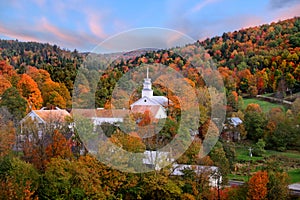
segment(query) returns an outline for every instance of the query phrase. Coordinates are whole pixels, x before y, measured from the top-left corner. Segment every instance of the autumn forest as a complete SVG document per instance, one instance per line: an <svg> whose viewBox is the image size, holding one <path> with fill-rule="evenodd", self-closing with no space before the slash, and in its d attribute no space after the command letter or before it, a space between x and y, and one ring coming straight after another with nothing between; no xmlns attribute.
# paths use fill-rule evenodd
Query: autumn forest
<svg viewBox="0 0 300 200"><path fill-rule="evenodd" d="M0 199L187 199L295 199L300 198L289 190L289 185L300 181L300 17L295 17L290 19L225 33L178 48L134 51L122 56L116 54L106 55L111 61L108 67L104 68L105 62L88 61L88 52L71 51L55 45L14 40L0 40ZM196 173L192 170L184 170L181 177L172 176L169 167L142 174L122 172L101 162L84 148L83 138L69 125L75 123L72 117L65 119L63 124L54 128L45 127L46 136L41 138L32 122L26 122L26 128L20 121L32 110L60 108L72 113L72 108L93 108L112 109L112 96L116 95L121 99L126 96L132 103L140 98L142 87L134 88L134 83L129 80L123 88L132 88L133 92L130 97L123 91L113 95L115 87L123 76L145 64L154 65L161 64L169 67L182 75L188 86L195 89L198 105L186 105L184 112L193 112L199 110L196 133L188 149L175 161L179 164L207 166L217 166L222 180L216 187L211 187L209 180L209 173ZM175 92L169 91L159 80L166 79L163 75L153 82L154 95L167 97L172 103L168 108L168 115L160 132L146 141L139 137L136 132L124 133L120 126L132 126L124 120L123 125L102 124L101 128L112 143L130 152L143 152L158 149L177 137L183 111ZM218 140L208 155L201 157L199 153L206 138L208 130L218 136ZM216 109L223 110L226 115L221 119L212 118L212 107L221 97L223 92L226 97L226 105ZM145 112L138 116L140 126L148 125L152 118ZM93 132L91 121L83 121L80 127L82 131ZM154 67L150 69L150 74L159 74L160 68ZM20 135L26 133L28 137L18 144ZM182 93L187 99L192 98L189 90ZM113 158L127 166L125 158ZM239 118L242 123L236 124L229 120ZM213 87L206 86L206 80L213 82ZM183 127L183 131L190 134L190 127ZM132 79L139 79L138 75L133 74ZM95 105L89 100L95 97ZM104 55L99 54L94 57L102 58ZM242 184L234 185L234 180Z"/></svg>

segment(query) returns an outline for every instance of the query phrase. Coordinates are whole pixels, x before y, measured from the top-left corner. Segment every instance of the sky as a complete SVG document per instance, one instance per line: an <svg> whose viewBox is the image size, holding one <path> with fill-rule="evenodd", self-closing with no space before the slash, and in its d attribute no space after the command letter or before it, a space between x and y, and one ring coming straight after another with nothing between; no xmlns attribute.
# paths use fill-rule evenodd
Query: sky
<svg viewBox="0 0 300 200"><path fill-rule="evenodd" d="M76 49L81 52L91 51L96 45L117 34L133 29L148 27L155 27L171 29L181 32L189 36L195 40L201 40L228 32L232 32L240 29L278 21L297 16L300 16L300 0L253 0L249 1L237 0L146 0L148 1L136 0L120 1L114 0L107 1L101 0L30 0L0 0L0 39L17 39L20 41L33 41L54 44L67 49L72 50Z"/></svg>

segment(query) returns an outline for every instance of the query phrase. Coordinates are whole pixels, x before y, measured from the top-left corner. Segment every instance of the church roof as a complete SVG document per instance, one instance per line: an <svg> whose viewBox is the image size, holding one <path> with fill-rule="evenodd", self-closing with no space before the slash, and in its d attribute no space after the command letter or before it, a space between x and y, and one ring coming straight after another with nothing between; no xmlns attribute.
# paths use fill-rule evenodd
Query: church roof
<svg viewBox="0 0 300 200"><path fill-rule="evenodd" d="M159 111L160 108L161 110L161 106L159 105L136 105L130 110L134 113L142 113L142 114L146 112L144 111L148 111L147 110L151 112L154 118Z"/></svg>
<svg viewBox="0 0 300 200"><path fill-rule="evenodd" d="M168 98L167 98L164 96L154 96L150 98L152 99L150 100L153 100L158 103L164 106L166 106L168 102Z"/></svg>

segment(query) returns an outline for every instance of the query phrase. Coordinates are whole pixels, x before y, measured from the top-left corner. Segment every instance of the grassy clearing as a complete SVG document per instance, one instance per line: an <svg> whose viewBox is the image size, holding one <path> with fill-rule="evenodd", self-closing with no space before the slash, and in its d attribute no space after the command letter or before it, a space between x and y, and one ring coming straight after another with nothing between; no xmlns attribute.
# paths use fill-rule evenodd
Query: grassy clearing
<svg viewBox="0 0 300 200"><path fill-rule="evenodd" d="M266 156L271 156L275 155L277 156L281 156L293 159L298 159L300 163L300 152L294 151L279 152L277 151L267 150L266 152Z"/></svg>
<svg viewBox="0 0 300 200"><path fill-rule="evenodd" d="M299 160L300 163L300 152L296 151L290 151L282 152L271 150L266 150L266 152L263 157L255 157L257 156L250 157L249 154L249 146L237 146L236 149L237 161L247 161L251 160L254 161L261 160L265 158L267 158L271 156L278 156L293 159Z"/></svg>
<svg viewBox="0 0 300 200"><path fill-rule="evenodd" d="M290 178L290 182L293 183L300 183L300 169L295 169L288 171L288 174Z"/></svg>
<svg viewBox="0 0 300 200"><path fill-rule="evenodd" d="M245 176L233 174L229 174L228 176L229 180L243 181L246 182L248 181L248 176Z"/></svg>
<svg viewBox="0 0 300 200"><path fill-rule="evenodd" d="M244 99L244 103L243 108L244 110L249 104L254 103L260 105L260 106L265 114L266 113L270 110L270 109L279 107L283 109L285 112L286 110L286 109L283 105L272 103L265 101L260 100L252 98L248 99Z"/></svg>
<svg viewBox="0 0 300 200"><path fill-rule="evenodd" d="M258 157L254 156L250 157L249 152L249 147L240 147L236 148L236 156L237 162L241 162L250 161L250 160L252 161L256 161L264 159L263 157Z"/></svg>

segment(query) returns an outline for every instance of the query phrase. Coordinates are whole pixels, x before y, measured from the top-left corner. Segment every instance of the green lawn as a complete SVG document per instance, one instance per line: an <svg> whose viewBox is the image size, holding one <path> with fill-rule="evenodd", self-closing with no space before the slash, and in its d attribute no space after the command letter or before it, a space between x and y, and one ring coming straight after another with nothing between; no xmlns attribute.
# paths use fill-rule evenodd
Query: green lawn
<svg viewBox="0 0 300 200"><path fill-rule="evenodd" d="M288 171L288 174L291 180L289 181L292 183L300 183L300 169L295 169Z"/></svg>
<svg viewBox="0 0 300 200"><path fill-rule="evenodd" d="M296 151L290 151L282 152L271 150L266 150L266 152L264 155L264 157L258 157L255 156L251 157L249 155L249 146L245 146L247 145L243 146L236 146L236 156L237 161L248 161L250 160L255 161L264 159L265 156L266 157L274 156L274 155L283 157L293 159L299 160L300 163L300 152Z"/></svg>
<svg viewBox="0 0 300 200"><path fill-rule="evenodd" d="M266 156L270 156L275 155L282 156L293 159L298 159L300 163L300 152L294 151L279 152L277 151L267 150L266 152Z"/></svg>
<svg viewBox="0 0 300 200"><path fill-rule="evenodd" d="M243 162L252 160L253 161L261 160L264 158L262 157L258 157L254 156L250 157L248 147L245 147L243 148L240 147L236 149L236 156L237 156L236 158L238 162Z"/></svg>
<svg viewBox="0 0 300 200"><path fill-rule="evenodd" d="M245 176L233 174L229 174L228 177L229 180L243 181L246 182L248 181L248 176Z"/></svg>
<svg viewBox="0 0 300 200"><path fill-rule="evenodd" d="M245 98L244 101L243 109L244 109L251 103L259 104L262 109L264 113L266 113L272 108L279 107L283 109L285 112L286 108L283 105L272 103L265 101L260 100L252 98L248 99Z"/></svg>

